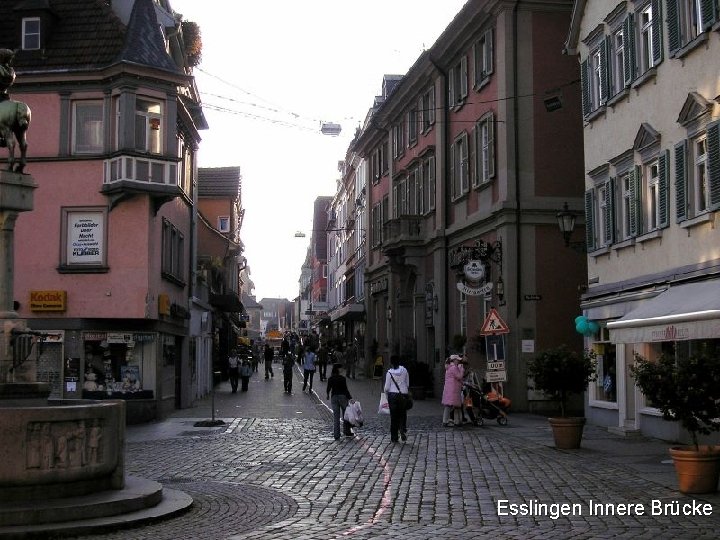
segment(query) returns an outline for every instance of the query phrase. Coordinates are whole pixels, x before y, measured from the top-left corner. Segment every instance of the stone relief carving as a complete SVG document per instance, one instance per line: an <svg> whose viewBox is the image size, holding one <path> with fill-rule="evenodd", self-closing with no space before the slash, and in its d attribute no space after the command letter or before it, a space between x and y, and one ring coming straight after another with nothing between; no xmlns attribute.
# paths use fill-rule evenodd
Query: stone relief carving
<svg viewBox="0 0 720 540"><path fill-rule="evenodd" d="M96 465L103 462L102 440L105 421L98 419L54 422L32 422L27 425L27 435L26 468L31 469L56 469L79 468L91 465Z"/></svg>

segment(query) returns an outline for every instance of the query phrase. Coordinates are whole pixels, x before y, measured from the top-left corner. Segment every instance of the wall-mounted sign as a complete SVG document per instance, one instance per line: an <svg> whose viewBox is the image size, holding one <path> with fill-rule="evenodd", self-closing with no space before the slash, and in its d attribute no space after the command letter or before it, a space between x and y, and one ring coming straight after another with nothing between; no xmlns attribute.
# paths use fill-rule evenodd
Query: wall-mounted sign
<svg viewBox="0 0 720 540"><path fill-rule="evenodd" d="M61 312L66 310L67 298L67 292L63 290L30 290L30 311L57 312Z"/></svg>
<svg viewBox="0 0 720 540"><path fill-rule="evenodd" d="M104 212L83 211L79 212L72 211L67 213L67 247L66 260L67 264L103 264L104 240L105 236L104 229Z"/></svg>

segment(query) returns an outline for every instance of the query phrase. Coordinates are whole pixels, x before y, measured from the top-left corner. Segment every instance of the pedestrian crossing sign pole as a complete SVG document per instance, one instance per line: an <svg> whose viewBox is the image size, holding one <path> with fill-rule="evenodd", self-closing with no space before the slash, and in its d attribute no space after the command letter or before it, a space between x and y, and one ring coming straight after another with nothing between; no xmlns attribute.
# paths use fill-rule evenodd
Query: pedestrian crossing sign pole
<svg viewBox="0 0 720 540"><path fill-rule="evenodd" d="M480 330L480 335L485 336L486 342L487 369L485 377L488 382L507 382L507 372L505 362L505 334L509 333L509 327L503 320L495 308L491 308Z"/></svg>

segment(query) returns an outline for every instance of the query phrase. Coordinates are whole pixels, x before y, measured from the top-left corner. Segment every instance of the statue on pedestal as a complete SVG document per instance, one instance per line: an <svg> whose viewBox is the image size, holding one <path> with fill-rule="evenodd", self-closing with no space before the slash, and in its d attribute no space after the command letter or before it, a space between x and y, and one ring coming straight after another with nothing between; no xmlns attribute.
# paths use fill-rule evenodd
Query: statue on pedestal
<svg viewBox="0 0 720 540"><path fill-rule="evenodd" d="M12 172L23 173L26 162L27 142L26 133L30 124L31 112L28 106L24 103L11 100L7 91L15 81L15 74L12 64L15 52L8 49L0 49L0 147L7 147L9 155L9 165L8 170ZM20 150L19 164L15 165L15 149L16 143Z"/></svg>

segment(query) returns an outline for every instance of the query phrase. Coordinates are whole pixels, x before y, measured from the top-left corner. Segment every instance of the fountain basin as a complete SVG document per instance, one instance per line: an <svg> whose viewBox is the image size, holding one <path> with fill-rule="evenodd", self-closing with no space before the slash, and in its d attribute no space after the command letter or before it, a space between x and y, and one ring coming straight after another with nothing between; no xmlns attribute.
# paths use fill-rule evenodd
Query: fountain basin
<svg viewBox="0 0 720 540"><path fill-rule="evenodd" d="M62 405L54 406L27 401L20 404L14 400L0 401L0 497L0 501L32 501L77 496L124 487L125 402L120 400L91 401L87 400L64 401Z"/></svg>

